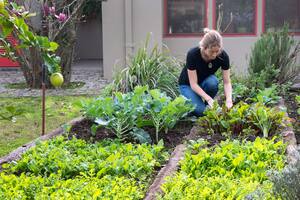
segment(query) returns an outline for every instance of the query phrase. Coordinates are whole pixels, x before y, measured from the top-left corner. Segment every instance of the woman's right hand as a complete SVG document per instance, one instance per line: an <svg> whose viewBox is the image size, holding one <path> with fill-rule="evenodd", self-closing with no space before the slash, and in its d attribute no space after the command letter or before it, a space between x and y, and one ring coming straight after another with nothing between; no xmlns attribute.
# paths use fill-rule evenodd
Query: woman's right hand
<svg viewBox="0 0 300 200"><path fill-rule="evenodd" d="M212 108L214 103L214 101L211 97L207 102L210 108Z"/></svg>

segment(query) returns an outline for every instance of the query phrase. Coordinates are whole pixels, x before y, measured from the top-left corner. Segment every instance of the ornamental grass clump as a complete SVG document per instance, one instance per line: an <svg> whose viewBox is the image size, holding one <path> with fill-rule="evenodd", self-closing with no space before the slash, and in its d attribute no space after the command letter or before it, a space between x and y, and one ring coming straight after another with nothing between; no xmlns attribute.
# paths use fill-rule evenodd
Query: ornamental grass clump
<svg viewBox="0 0 300 200"><path fill-rule="evenodd" d="M109 96L118 91L124 93L133 91L136 86L148 85L150 89L159 89L163 92L166 92L168 96L174 98L178 96L179 92L177 84L177 81L182 64L176 59L167 53L163 51L162 53L156 43L153 48L149 50L148 45L150 37L149 38L149 34L144 45L138 49L135 55L128 59L128 63L126 67L121 70L117 71L114 75L112 84L107 87L105 93Z"/></svg>

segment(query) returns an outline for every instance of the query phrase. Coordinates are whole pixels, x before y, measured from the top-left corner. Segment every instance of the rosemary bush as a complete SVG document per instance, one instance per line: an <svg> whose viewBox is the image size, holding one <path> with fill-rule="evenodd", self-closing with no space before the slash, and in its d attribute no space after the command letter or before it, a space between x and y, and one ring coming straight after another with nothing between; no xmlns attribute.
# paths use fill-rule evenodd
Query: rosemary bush
<svg viewBox="0 0 300 200"><path fill-rule="evenodd" d="M271 179L274 185L273 189L275 194L282 199L290 200L299 199L300 199L300 161L299 159L297 163L293 165L289 165L282 170L282 172L273 172L271 176Z"/></svg>
<svg viewBox="0 0 300 200"><path fill-rule="evenodd" d="M288 33L288 27L286 24L281 30L274 32L269 32L265 34L255 43L254 47L251 52L250 60L249 65L250 80L255 77L259 77L265 86L271 86L267 84L278 83L282 84L294 79L300 71L300 68L295 63L296 58L300 51L300 42L295 41Z"/></svg>

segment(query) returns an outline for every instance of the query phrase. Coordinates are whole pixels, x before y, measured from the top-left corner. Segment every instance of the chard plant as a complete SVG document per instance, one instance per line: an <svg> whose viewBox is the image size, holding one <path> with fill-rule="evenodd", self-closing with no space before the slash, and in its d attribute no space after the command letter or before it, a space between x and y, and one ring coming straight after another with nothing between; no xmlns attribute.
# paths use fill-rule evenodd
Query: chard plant
<svg viewBox="0 0 300 200"><path fill-rule="evenodd" d="M243 130L247 129L249 125L249 123L247 119L248 111L250 107L247 103L241 102L235 105L229 110L227 110L224 104L221 108L218 104L214 104L213 108L205 111L205 116L202 117L198 119L198 124L202 127L209 130L208 132L211 134L217 134L215 133L224 134L242 134Z"/></svg>
<svg viewBox="0 0 300 200"><path fill-rule="evenodd" d="M279 95L278 86L275 84L274 84L270 87L266 88L262 90L258 89L257 94L254 98L250 98L251 101L254 102L259 102L265 105L274 105L279 102L280 97L277 95Z"/></svg>
<svg viewBox="0 0 300 200"><path fill-rule="evenodd" d="M283 121L285 117L284 113L281 111L279 111L274 108L269 108L265 106L260 103L257 103L252 106L250 113L249 120L262 131L264 137L268 137L272 129L274 133L279 127L280 126L284 126Z"/></svg>
<svg viewBox="0 0 300 200"><path fill-rule="evenodd" d="M221 107L215 104L212 109L205 110L205 116L199 118L197 123L198 123L202 130L207 130L211 134L222 134L226 136L230 136L234 134L242 136L257 135L261 132L264 137L269 137L270 133L274 134L283 125L282 121L286 118L285 117L284 113L274 108L269 108L261 103L249 104L241 102L232 107L229 111L224 107L226 106Z"/></svg>

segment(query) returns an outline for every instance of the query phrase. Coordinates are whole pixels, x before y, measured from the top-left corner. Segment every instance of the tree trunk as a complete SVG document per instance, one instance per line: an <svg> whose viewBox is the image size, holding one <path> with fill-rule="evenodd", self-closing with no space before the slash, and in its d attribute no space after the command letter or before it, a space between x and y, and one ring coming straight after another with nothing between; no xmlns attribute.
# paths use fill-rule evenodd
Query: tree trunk
<svg viewBox="0 0 300 200"><path fill-rule="evenodd" d="M69 84L71 79L72 64L73 62L74 54L76 39L76 25L74 21L72 21L65 29L65 31L62 31L58 36L56 42L60 45L57 51L57 55L61 57L61 65L62 73L64 77L65 84Z"/></svg>
<svg viewBox="0 0 300 200"><path fill-rule="evenodd" d="M71 15L71 19L69 23L65 24L65 25L58 34L53 37L54 41L58 43L60 45L57 51L57 55L61 57L61 65L62 73L64 77L65 84L69 84L71 80L72 65L73 63L74 57L75 47L77 36L77 22L80 17L81 17L82 13L82 8L84 4L85 0L78 0L76 5ZM62 1L57 1L55 6L64 6Z"/></svg>
<svg viewBox="0 0 300 200"><path fill-rule="evenodd" d="M32 74L32 83L30 84L32 88L40 88L42 83L42 61L40 53L36 48L31 48L29 49L30 53L31 60Z"/></svg>
<svg viewBox="0 0 300 200"><path fill-rule="evenodd" d="M22 52L22 54L19 54L18 59L19 57L18 61L21 65L21 68L23 72L23 74L27 84L30 88L34 88L37 89L41 88L42 80L42 70L43 62L42 64L43 59L41 57L40 50L36 48L32 47L28 49L28 52ZM50 85L49 76L45 75L45 82L47 88L51 87Z"/></svg>
<svg viewBox="0 0 300 200"><path fill-rule="evenodd" d="M69 17L71 18L68 22L64 24L62 28L56 33L52 39L60 45L56 53L56 54L61 57L61 67L62 73L64 77L64 84L69 84L71 79L71 68L73 60L74 55L74 51L76 40L76 31L77 27L76 22L80 18L85 0L78 0L77 3ZM18 57L18 61L21 65L22 70L27 84L30 88L41 88L42 76L42 69L43 61L40 50L36 48L30 48L22 50ZM28 21L28 24L33 28L35 33L43 32L41 34L49 38L47 27L41 27L41 29L37 29L32 26L31 21ZM63 7L66 2L61 1L57 0L56 7ZM45 83L47 88L51 87L49 80L49 76L46 75ZM19 3L25 5L24 0ZM37 2L36 0L31 1Z"/></svg>

